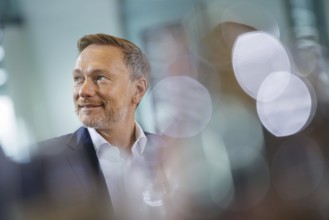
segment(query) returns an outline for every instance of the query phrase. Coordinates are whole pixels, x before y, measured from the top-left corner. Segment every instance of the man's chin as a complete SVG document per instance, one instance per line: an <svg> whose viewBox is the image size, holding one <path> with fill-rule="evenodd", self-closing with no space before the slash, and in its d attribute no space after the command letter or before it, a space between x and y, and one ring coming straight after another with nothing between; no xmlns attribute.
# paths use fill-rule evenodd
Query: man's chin
<svg viewBox="0 0 329 220"><path fill-rule="evenodd" d="M79 119L80 121L83 125L83 126L92 128L96 128L100 126L101 122L101 120L93 119L89 118L91 117L82 116L84 115L79 115Z"/></svg>
<svg viewBox="0 0 329 220"><path fill-rule="evenodd" d="M104 120L91 120L81 119L80 117L80 120L84 127L99 129L105 129L109 127L107 123L104 122Z"/></svg>
<svg viewBox="0 0 329 220"><path fill-rule="evenodd" d="M103 126L99 125L100 124L90 123L82 122L83 126L89 128L99 129L103 129Z"/></svg>

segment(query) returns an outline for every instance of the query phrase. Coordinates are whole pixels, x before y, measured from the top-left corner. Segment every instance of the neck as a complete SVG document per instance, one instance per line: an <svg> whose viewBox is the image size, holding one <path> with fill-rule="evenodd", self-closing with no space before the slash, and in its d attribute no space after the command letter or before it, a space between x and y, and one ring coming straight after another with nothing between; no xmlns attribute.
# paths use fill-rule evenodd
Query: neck
<svg viewBox="0 0 329 220"><path fill-rule="evenodd" d="M114 126L113 128L103 129L96 129L99 134L112 145L121 148L122 150L129 151L130 153L132 145L135 141L136 137L135 136L135 121L133 120L129 120L128 122L119 124Z"/></svg>

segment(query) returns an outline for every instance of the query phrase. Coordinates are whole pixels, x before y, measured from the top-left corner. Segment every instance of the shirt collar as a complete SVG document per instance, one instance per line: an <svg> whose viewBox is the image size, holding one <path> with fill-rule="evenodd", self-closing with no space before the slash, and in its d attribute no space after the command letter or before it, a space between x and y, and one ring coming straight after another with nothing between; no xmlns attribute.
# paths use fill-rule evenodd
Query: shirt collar
<svg viewBox="0 0 329 220"><path fill-rule="evenodd" d="M142 155L144 151L146 146L147 138L143 130L136 120L135 122L135 134L136 140L132 146L132 156L135 156ZM93 143L95 149L98 156L98 153L100 149L103 144L109 145L110 147L114 147L112 144L107 141L97 132L95 128L91 128L87 127L88 130Z"/></svg>
<svg viewBox="0 0 329 220"><path fill-rule="evenodd" d="M95 149L98 156L98 154L100 149L103 144L104 144L108 145L113 146L105 140L96 130L95 128L91 128L89 127L87 128L88 130L93 143Z"/></svg>
<svg viewBox="0 0 329 220"><path fill-rule="evenodd" d="M135 155L142 155L144 151L146 146L147 138L143 130L139 124L135 121L135 134L136 140L132 147L132 154Z"/></svg>

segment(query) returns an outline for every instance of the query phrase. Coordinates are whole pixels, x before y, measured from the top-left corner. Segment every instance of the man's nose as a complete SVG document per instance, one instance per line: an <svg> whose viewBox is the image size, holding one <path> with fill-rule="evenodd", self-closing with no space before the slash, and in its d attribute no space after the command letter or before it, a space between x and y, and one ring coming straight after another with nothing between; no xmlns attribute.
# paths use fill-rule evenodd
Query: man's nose
<svg viewBox="0 0 329 220"><path fill-rule="evenodd" d="M81 87L80 86L79 95L81 97L91 97L95 95L95 89L96 89L94 84L93 81L86 79L83 83Z"/></svg>

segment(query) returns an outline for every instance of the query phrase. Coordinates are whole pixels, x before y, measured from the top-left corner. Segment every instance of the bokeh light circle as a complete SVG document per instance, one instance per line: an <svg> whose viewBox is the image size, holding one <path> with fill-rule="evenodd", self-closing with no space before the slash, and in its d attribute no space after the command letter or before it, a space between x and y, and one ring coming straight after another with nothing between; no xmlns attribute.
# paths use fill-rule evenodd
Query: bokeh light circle
<svg viewBox="0 0 329 220"><path fill-rule="evenodd" d="M279 97L289 84L291 76L291 72L279 71L271 74L265 79L260 88L257 96L257 100L261 102L269 102L274 100Z"/></svg>
<svg viewBox="0 0 329 220"><path fill-rule="evenodd" d="M192 78L185 76L174 76L172 77L168 77L160 81L152 90L150 94L151 100L154 100L157 107L156 115L157 121L156 128L161 134L173 137L188 137L193 136L201 132L208 123L212 114L212 104L210 96L206 88Z"/></svg>
<svg viewBox="0 0 329 220"><path fill-rule="evenodd" d="M268 91L273 83L272 79L276 78L276 75L281 75L285 72L275 72L265 79L259 91L258 97L260 97L257 101L257 111L260 119L265 128L275 136L288 136L297 133L305 127L312 117L316 107L315 102L307 85L299 78L295 74L290 74L290 80L284 90L275 97L267 95L272 93ZM270 101L263 101L268 100Z"/></svg>
<svg viewBox="0 0 329 220"><path fill-rule="evenodd" d="M232 53L232 63L235 75L239 84L247 94L256 99L258 91L265 78L272 73L282 71L291 72L291 66L289 57L283 45L274 37L264 32L255 31L243 34L238 37L234 45Z"/></svg>

